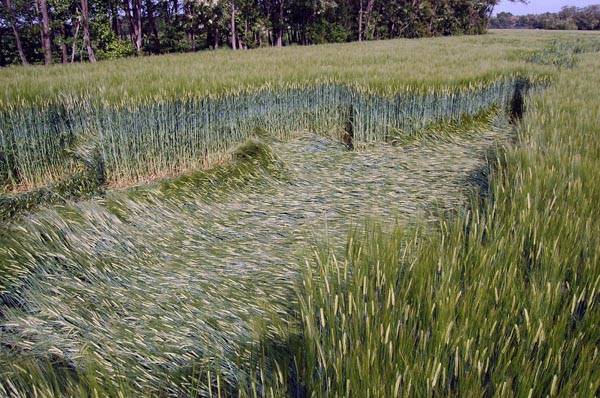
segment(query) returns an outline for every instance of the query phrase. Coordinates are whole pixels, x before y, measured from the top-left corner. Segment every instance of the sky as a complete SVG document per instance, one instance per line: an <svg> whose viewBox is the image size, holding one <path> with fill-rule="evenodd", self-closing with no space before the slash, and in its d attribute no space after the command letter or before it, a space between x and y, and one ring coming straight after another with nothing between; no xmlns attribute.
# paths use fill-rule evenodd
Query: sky
<svg viewBox="0 0 600 398"><path fill-rule="evenodd" d="M495 13L506 11L516 15L530 14L534 14L546 12L557 12L564 6L573 6L582 7L595 4L600 4L600 0L530 0L529 4L513 3L506 0L502 0L500 4L494 8Z"/></svg>

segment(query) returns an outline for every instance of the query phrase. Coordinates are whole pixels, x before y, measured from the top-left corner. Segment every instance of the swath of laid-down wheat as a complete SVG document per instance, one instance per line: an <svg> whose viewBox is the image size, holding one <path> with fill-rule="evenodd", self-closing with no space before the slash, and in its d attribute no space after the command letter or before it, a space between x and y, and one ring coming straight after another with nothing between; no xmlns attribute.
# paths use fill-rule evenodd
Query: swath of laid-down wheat
<svg viewBox="0 0 600 398"><path fill-rule="evenodd" d="M418 216L435 220L439 211L452 211L463 206L468 192L477 188L474 177L484 166L489 150L507 140L507 134L485 122L475 124L471 132L425 137L400 149L388 144L377 144L350 152L341 142L304 133L286 141L272 140L256 165L220 179L186 177L178 181L122 193L110 193L103 201L90 200L45 210L14 226L3 237L1 256L5 262L19 265L12 278L3 278L4 288L18 293L18 304L4 310L6 319L1 338L11 354L60 359L78 369L95 364L115 387L125 381L152 391L180 391L193 382L193 369L219 369L226 385L234 385L252 370L252 349L267 341L280 341L297 328L291 315L302 259L314 244L342 244L350 228L369 218L396 220L400 223L412 222Z"/></svg>

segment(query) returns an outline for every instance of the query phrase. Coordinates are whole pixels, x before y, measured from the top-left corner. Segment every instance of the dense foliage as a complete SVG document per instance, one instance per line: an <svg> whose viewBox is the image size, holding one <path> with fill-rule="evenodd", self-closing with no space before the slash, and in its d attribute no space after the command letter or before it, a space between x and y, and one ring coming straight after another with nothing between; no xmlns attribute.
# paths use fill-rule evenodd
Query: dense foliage
<svg viewBox="0 0 600 398"><path fill-rule="evenodd" d="M498 14L490 20L490 27L494 28L503 29L525 28L532 29L567 30L600 30L600 5L594 5L581 8L575 7L564 7L560 12L556 13L531 14L527 15L517 16L507 12L502 12Z"/></svg>
<svg viewBox="0 0 600 398"><path fill-rule="evenodd" d="M497 0L476 1L470 0L417 1L412 0L125 0L2 0L0 7L0 66L15 63L67 62L113 58L136 54L153 54L190 51L228 46L236 50L270 45L309 44L403 37L424 37L441 35L482 33L486 28L489 17Z"/></svg>

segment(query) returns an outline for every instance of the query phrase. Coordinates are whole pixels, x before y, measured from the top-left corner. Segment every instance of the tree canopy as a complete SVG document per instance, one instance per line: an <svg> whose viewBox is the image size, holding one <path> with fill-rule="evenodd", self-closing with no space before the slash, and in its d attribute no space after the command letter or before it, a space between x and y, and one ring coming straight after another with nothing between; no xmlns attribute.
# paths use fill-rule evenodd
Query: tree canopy
<svg viewBox="0 0 600 398"><path fill-rule="evenodd" d="M0 0L0 65L16 64L90 61L134 55L195 51L226 46L236 49L245 49L263 46L281 46L295 44L311 44L406 37L421 37L458 34L477 34L485 31L493 8L499 0L477 1L473 0L193 0Z"/></svg>
<svg viewBox="0 0 600 398"><path fill-rule="evenodd" d="M559 13L528 14L530 15L517 16L506 12L500 13L490 21L490 27L503 29L512 28L545 29L554 30L600 30L600 5L593 5L581 8L575 7L564 7Z"/></svg>

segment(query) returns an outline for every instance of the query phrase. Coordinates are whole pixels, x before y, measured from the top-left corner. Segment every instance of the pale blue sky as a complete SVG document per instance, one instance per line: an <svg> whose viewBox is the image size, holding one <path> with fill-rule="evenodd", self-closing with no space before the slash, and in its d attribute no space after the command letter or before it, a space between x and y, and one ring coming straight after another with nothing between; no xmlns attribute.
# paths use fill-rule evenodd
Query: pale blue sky
<svg viewBox="0 0 600 398"><path fill-rule="evenodd" d="M530 0L529 4L513 3L506 0L502 0L500 4L494 8L494 12L496 13L504 11L517 15L530 14L534 14L546 12L557 12L564 6L573 6L582 7L595 4L600 4L600 0Z"/></svg>

